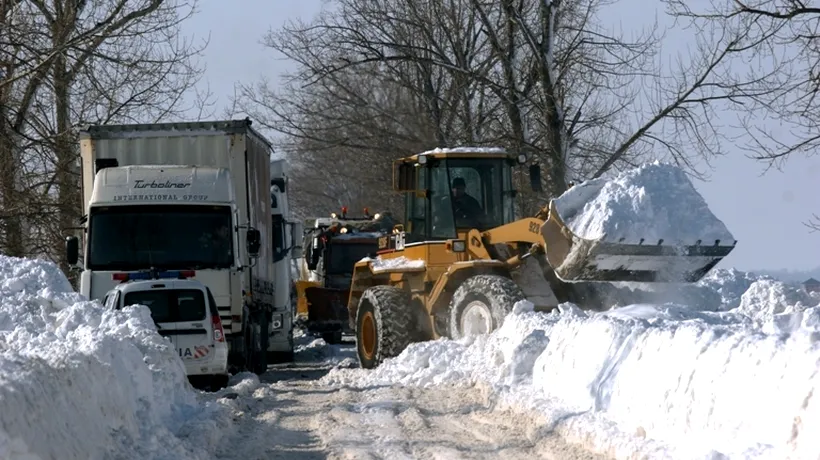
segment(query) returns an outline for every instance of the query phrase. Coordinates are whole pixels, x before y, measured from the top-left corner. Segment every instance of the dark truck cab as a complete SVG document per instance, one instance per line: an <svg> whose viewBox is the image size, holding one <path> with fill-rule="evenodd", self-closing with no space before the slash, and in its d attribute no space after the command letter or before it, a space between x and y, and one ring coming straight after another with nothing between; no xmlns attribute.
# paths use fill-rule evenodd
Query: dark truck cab
<svg viewBox="0 0 820 460"><path fill-rule="evenodd" d="M304 244L306 273L296 282L297 302L307 314L304 323L309 333L320 335L327 343L336 344L340 343L344 333L352 333L347 304L352 274L355 263L366 257L375 257L378 250L379 238L392 232L394 223L390 215L378 214L372 217L366 214L364 218L351 218L343 211L342 216L332 215L332 224L306 228Z"/></svg>

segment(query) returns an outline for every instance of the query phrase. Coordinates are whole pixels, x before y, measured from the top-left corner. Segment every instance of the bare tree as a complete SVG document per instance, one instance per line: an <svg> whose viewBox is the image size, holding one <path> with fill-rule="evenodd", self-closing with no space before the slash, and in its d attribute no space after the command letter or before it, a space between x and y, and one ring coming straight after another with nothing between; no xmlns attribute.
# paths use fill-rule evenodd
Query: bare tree
<svg viewBox="0 0 820 460"><path fill-rule="evenodd" d="M53 58L53 53L42 52L43 41L39 36L36 22L26 10L27 4L23 1L3 0L0 5L0 63L2 70L0 85L0 192L2 196L2 212L3 248L6 253L13 256L22 256L25 252L23 219L31 212L24 191L24 147L31 144L21 132L30 108L47 74L50 57L42 58L46 53Z"/></svg>
<svg viewBox="0 0 820 460"><path fill-rule="evenodd" d="M195 12L195 3L182 3L153 0L130 1L124 0L59 0L47 3L41 0L22 0L17 3L17 17L28 26L9 29L20 47L10 60L19 64L14 73L6 73L5 85L0 87L17 96L13 104L7 105L6 128L11 135L2 137L18 155L11 161L2 161L4 167L21 168L31 174L24 180L28 199L14 201L27 210L28 243L12 237L22 233L23 221L16 222L17 232L6 232L6 253L46 255L60 261L62 237L67 228L75 226L81 213L76 126L91 122L153 121L169 117L182 118L187 109L182 99L191 92L201 73L194 60L201 48L180 38L179 24ZM8 190L3 190L3 198L15 196Z"/></svg>
<svg viewBox="0 0 820 460"><path fill-rule="evenodd" d="M434 130L420 123L415 114L418 108L404 98L401 89L388 87L381 82L371 79L367 72L345 78L340 74L332 81L322 81L306 91L287 86L278 91L272 91L265 83L243 90L243 106L248 114L269 129L286 135L274 140L277 149L292 160L294 181L291 196L295 214L307 217L312 214L338 212L342 206L349 206L352 213L367 206L374 212L397 205L394 195L389 193L390 177L390 159L413 151L435 136ZM344 94L344 103L339 102Z"/></svg>
<svg viewBox="0 0 820 460"><path fill-rule="evenodd" d="M820 101L817 96L820 89L820 32L817 27L820 16L820 5L811 0L716 0L701 10L695 10L686 1L667 1L672 15L686 19L699 28L710 28L736 34L740 31L744 31L739 57L731 63L736 66L726 70L727 80L735 84L739 81L746 83L746 90L754 93L754 97L746 99L746 109L739 117L739 126L744 134L744 141L737 144L752 158L767 163L768 167L780 168L792 154L812 156L820 146ZM806 225L815 230L820 230L820 217L815 215Z"/></svg>
<svg viewBox="0 0 820 460"><path fill-rule="evenodd" d="M655 62L662 38L651 28L631 41L604 29L598 22L599 9L615 1L601 0L564 1L556 0L430 0L414 2L395 0L337 0L332 9L308 24L292 24L268 36L267 45L296 62L299 70L288 81L287 92L276 97L260 98L260 86L244 93L257 109L258 117L279 120L270 125L291 141L313 136L312 150L323 144L336 149L335 163L350 161L365 151L383 151L384 145L374 140L388 136L397 145L407 134L396 125L387 130L382 122L403 111L390 106L375 118L366 117L360 108L377 106L378 92L387 86L402 88L420 124L428 127L420 144L407 143L415 149L462 144L497 145L531 153L533 159L547 166L546 189L550 197L564 192L569 181L600 177L612 169L631 167L650 155L673 162L698 175L695 161L721 154L728 139L715 122L719 111L745 108L744 104L772 96L775 91L758 83L772 74L744 80L728 71L733 60L741 57L753 37L749 30L701 27L691 39L695 45L672 69ZM544 197L532 197L521 202L528 211ZM309 96L306 104L292 104L296 93ZM353 83L354 98L343 82ZM302 116L313 110L321 116Z"/></svg>
<svg viewBox="0 0 820 460"><path fill-rule="evenodd" d="M485 133L483 127L489 124L482 117L486 100L479 85L459 74L454 79L447 69L430 63L430 54L451 51L452 58L468 65L479 59L489 60L478 52L478 21L442 8L430 9L414 3L393 1L386 3L361 1L354 4L348 11L353 28L385 35L381 42L418 53L419 57L416 61L377 59L329 72L329 60L335 60L340 67L351 61L347 56L344 42L332 49L313 46L320 30L297 24L266 36L266 43L299 63L303 70L299 74L288 76L283 89L275 92L266 82L242 87L243 109L271 129L286 136L280 145L296 165L294 173L300 176L298 184L306 189L300 193L314 204L313 213L337 210L339 205L401 207L395 196L389 193L391 176L390 159L438 146L463 142L480 143ZM395 14L405 17L409 24L433 22L441 25L436 30L420 31L398 23L393 29L374 20L374 16ZM441 44L441 49L423 47L432 42ZM368 173L361 174L365 164Z"/></svg>

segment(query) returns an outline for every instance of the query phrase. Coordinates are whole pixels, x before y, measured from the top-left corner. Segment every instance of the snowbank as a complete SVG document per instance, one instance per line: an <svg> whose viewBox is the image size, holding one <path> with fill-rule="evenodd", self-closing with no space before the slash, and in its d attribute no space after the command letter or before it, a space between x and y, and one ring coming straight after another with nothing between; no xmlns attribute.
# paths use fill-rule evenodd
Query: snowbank
<svg viewBox="0 0 820 460"><path fill-rule="evenodd" d="M701 311L727 311L735 308L740 305L742 295L755 282L759 280L771 280L771 277L764 277L732 269L714 269L697 283L693 284L685 283L643 283L629 282L607 283L595 283L595 289L606 302L601 309L638 303L662 304L671 303L690 306Z"/></svg>
<svg viewBox="0 0 820 460"><path fill-rule="evenodd" d="M724 288L719 296L736 307L709 305L704 311L696 304L635 304L600 313L586 313L571 304L562 304L560 314L537 314L527 302L519 302L502 327L491 335L458 341L444 340L414 344L403 353L371 372L358 369L334 369L324 378L327 383L361 386L395 383L426 386L444 383L488 384L496 391L500 404L539 410L549 420L545 429L555 429L568 439L622 459L638 455L684 458L810 458L820 452L820 442L813 434L820 429L820 399L811 396L820 390L819 300L782 283L768 279L755 280L724 270L725 283L713 275L699 287ZM733 286L743 288L744 292L729 292Z"/></svg>
<svg viewBox="0 0 820 460"><path fill-rule="evenodd" d="M229 413L218 404L203 403L188 382L183 365L169 342L157 334L148 308L132 307L119 312L106 311L96 302L84 301L72 288L58 267L51 263L0 256L0 459L28 459L175 458L209 458L209 451L230 428Z"/></svg>
<svg viewBox="0 0 820 460"><path fill-rule="evenodd" d="M676 166L654 162L621 173L611 179L600 178L587 181L573 187L555 200L561 219L577 236L588 239L600 239L616 242L623 239L625 243L639 243L642 238L647 245L653 245L663 238L665 245L692 245L701 239L703 245L712 245L718 239L725 245L732 244L734 238L723 223L712 214L703 198L694 187L684 172Z"/></svg>

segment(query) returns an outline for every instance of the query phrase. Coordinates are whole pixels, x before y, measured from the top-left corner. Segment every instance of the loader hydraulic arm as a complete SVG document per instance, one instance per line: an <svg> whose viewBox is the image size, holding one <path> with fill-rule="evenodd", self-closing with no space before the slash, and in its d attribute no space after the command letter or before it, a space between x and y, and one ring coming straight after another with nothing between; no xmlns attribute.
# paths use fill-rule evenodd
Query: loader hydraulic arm
<svg viewBox="0 0 820 460"><path fill-rule="evenodd" d="M543 237L541 233L541 228L545 221L537 218L524 218L481 233L486 245L503 244L509 244L521 242L543 245L544 241Z"/></svg>
<svg viewBox="0 0 820 460"><path fill-rule="evenodd" d="M545 220L536 218L526 218L483 232L472 230L467 237L471 242L469 246L472 257L476 259L492 259L486 247L501 244L512 245L522 243L528 243L532 246L524 255L518 254L506 260L501 261L511 268L518 266L527 258L538 253L544 253L545 243L541 229ZM482 244L476 244L478 239Z"/></svg>

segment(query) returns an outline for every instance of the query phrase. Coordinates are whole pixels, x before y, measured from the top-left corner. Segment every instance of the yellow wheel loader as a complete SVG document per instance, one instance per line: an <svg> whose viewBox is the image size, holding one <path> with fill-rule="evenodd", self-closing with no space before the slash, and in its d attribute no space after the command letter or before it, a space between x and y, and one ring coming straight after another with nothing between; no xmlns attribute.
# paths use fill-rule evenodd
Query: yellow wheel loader
<svg viewBox="0 0 820 460"><path fill-rule="evenodd" d="M534 304L536 311L549 311L565 300L577 303L583 308L595 308L594 286L621 281L646 282L696 282L733 249L734 245L665 246L661 244L623 244L586 240L574 234L562 221L553 200L532 217L517 219L514 210L513 168L524 166L528 158L498 149L438 149L398 160L393 165L393 189L406 194L405 224L395 226L392 234L380 237L378 257L362 259L354 265L347 305L348 319L356 333L357 351L362 368L374 368L387 358L397 356L412 342L490 333L500 326L517 301L526 299ZM530 183L535 191L541 191L540 167L529 166Z"/></svg>

